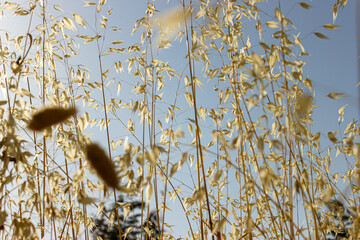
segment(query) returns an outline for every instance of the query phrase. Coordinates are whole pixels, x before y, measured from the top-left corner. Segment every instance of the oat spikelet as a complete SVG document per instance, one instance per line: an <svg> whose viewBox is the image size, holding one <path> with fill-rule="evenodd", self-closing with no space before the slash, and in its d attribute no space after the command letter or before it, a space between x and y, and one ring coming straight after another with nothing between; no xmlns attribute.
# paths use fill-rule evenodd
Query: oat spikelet
<svg viewBox="0 0 360 240"><path fill-rule="evenodd" d="M34 131L41 131L51 126L59 123L64 121L76 113L76 108L70 108L54 107L50 107L42 110L34 114L31 119L28 125L28 128Z"/></svg>
<svg viewBox="0 0 360 240"><path fill-rule="evenodd" d="M113 188L118 188L118 178L113 163L102 148L98 145L93 143L92 144L88 144L86 147L86 157L88 161L99 177L109 186Z"/></svg>

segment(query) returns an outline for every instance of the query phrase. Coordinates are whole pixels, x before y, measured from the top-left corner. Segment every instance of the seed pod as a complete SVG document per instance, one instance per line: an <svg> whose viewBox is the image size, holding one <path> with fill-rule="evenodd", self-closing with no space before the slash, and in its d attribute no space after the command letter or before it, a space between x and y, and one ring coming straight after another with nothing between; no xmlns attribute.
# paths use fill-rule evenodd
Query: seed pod
<svg viewBox="0 0 360 240"><path fill-rule="evenodd" d="M64 121L76 113L76 108L70 108L66 109L61 107L49 107L34 114L29 124L28 123L28 128L34 131L41 131L51 126L59 123Z"/></svg>
<svg viewBox="0 0 360 240"><path fill-rule="evenodd" d="M105 184L113 188L118 188L118 177L115 170L113 163L102 148L96 144L92 143L86 146L86 157L91 166L96 172L99 177L105 182Z"/></svg>

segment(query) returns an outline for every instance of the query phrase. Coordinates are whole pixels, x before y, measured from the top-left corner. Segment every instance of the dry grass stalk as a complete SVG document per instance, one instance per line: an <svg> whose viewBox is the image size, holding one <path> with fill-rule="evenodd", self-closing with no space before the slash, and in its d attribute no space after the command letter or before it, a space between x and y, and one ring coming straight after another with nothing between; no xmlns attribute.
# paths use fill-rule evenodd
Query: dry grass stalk
<svg viewBox="0 0 360 240"><path fill-rule="evenodd" d="M70 117L74 114L76 114L76 108L71 108L53 107L49 107L38 112L33 115L28 125L28 128L34 131L41 131L51 126L59 123L64 121Z"/></svg>
<svg viewBox="0 0 360 240"><path fill-rule="evenodd" d="M92 167L96 172L99 177L105 182L105 184L113 188L118 188L118 177L116 173L115 168L112 161L111 160L106 154L104 150L97 144L91 143L93 144L88 144L86 147L86 157Z"/></svg>

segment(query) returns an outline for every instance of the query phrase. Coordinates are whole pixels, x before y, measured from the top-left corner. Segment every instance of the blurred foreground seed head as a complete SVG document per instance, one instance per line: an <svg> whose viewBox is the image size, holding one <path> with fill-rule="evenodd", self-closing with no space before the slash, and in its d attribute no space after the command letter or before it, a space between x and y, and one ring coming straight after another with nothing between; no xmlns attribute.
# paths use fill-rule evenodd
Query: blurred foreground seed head
<svg viewBox="0 0 360 240"><path fill-rule="evenodd" d="M41 131L51 126L62 122L66 120L70 117L77 113L76 108L66 108L55 106L57 107L49 107L39 111L37 113L33 114L30 121L28 125L28 128L34 131Z"/></svg>
<svg viewBox="0 0 360 240"><path fill-rule="evenodd" d="M111 187L114 188L119 188L118 184L119 182L118 177L116 173L114 165L112 161L107 155L103 149L97 144L92 143L87 145L86 146L86 151L85 149L86 157L91 166L96 172L99 177L104 181L106 185Z"/></svg>

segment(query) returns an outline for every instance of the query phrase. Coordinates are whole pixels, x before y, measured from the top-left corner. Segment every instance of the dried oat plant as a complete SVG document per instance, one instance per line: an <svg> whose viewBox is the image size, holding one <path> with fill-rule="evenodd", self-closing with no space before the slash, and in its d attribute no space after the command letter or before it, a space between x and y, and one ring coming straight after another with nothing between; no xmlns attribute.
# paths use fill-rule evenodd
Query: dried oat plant
<svg viewBox="0 0 360 240"><path fill-rule="evenodd" d="M309 56L295 25L282 8L283 1L213 1L209 0L151 1L139 1L137 9L147 9L142 17L136 20L131 31L121 21L121 9L127 9L127 3L106 0L61 2L31 0L0 2L0 12L9 23L15 19L25 23L0 32L1 88L4 98L0 102L1 191L0 204L0 239L94 239L95 217L100 214L118 231L119 239L130 239L132 228L123 229L121 224L129 215L129 203L118 202L119 193L141 198L141 223L140 239L157 234L158 239L323 239L330 233L341 232L341 209L325 212L325 208L339 196L350 211L346 233L353 239L359 239L359 137L360 131L356 120L341 128L343 133L329 129L327 135L332 144L326 154L320 146L321 134L313 131L314 96L311 77L304 67ZM330 162L339 155L348 163L348 171L342 175L330 171ZM329 22L310 34L320 42L328 38L325 34L340 27ZM346 7L347 0L337 0L332 3L333 20L339 19L338 13ZM156 229L148 227L151 209L156 209ZM294 2L294 7L311 12L311 5L305 2ZM351 195L339 190L339 177L350 187ZM106 202L113 202L115 209L109 213L103 210ZM339 125L344 125L344 106L339 111ZM329 97L335 100L343 96L332 92ZM181 234L176 225L182 225ZM124 209L120 217L118 209Z"/></svg>

